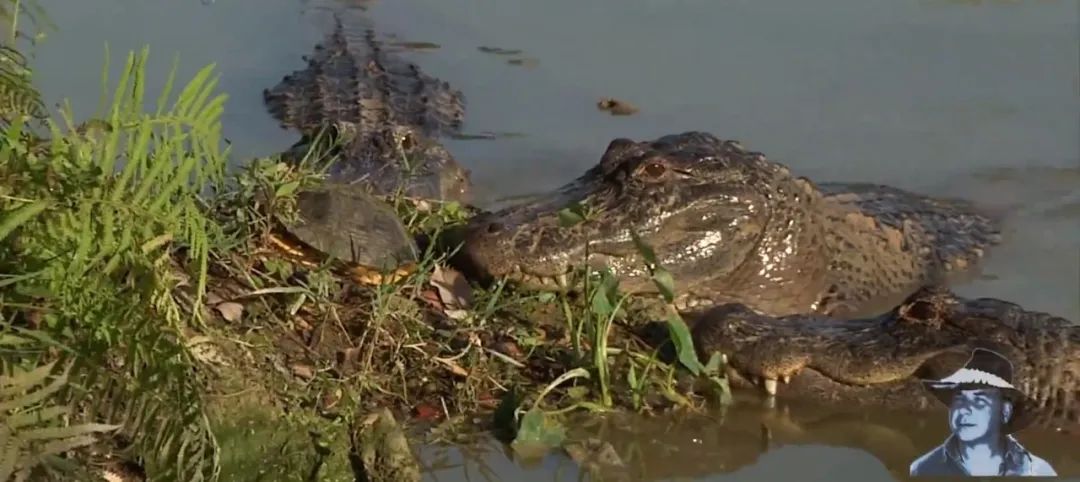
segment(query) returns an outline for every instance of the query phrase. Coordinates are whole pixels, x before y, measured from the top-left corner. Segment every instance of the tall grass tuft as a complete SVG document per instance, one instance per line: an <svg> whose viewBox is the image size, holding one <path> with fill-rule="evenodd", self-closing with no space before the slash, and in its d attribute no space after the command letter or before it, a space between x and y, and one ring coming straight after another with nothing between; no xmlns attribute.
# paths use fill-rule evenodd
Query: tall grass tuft
<svg viewBox="0 0 1080 482"><path fill-rule="evenodd" d="M68 109L43 122L47 136L40 137L28 127L25 116L14 116L0 137L0 339L19 340L17 344L0 343L0 359L5 370L28 369L59 361L70 365L67 388L56 392L54 403L75 408L86 420L119 425L155 480L207 480L218 473L218 448L205 413L198 361L189 349L190 338L203 322L199 302L204 295L210 256L223 237L220 226L208 216L200 194L223 184L228 149L222 150L220 118L226 96L215 93L217 82L212 65L201 70L174 95L175 66L152 114L144 113L146 51L129 54L106 111L94 120L75 125ZM179 301L178 294L187 291L193 300ZM0 445L0 460L13 456Z"/></svg>

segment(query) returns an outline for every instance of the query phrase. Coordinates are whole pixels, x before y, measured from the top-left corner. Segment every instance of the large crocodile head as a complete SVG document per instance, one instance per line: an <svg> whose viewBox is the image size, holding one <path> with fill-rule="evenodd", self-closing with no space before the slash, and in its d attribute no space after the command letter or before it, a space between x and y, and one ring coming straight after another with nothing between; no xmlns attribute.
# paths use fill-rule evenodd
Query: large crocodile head
<svg viewBox="0 0 1080 482"><path fill-rule="evenodd" d="M590 263L605 263L621 279L624 290L645 293L654 289L631 235L635 233L655 250L659 262L672 273L681 293L693 298L751 298L762 290L752 288L755 283L785 283L794 270L808 271L802 260L787 254L798 252L801 259L820 239L821 223L810 222L817 212L808 205L821 199L809 181L793 177L787 168L766 159L762 154L746 150L736 141L724 141L704 132L684 132L641 143L622 138L611 141L599 163L568 184L534 200L473 218L466 229L462 254L474 277L506 277L536 288L558 289L558 278L583 261L588 250ZM560 211L577 203L585 208L587 220L569 228L560 226ZM813 269L825 269L822 261Z"/></svg>
<svg viewBox="0 0 1080 482"><path fill-rule="evenodd" d="M717 351L725 356L731 385L760 387L778 397L804 399L851 407L867 405L908 410L939 406L920 382L926 379L940 379L964 365L974 348L987 348L999 352L1014 363L1013 385L1036 400L1038 424L1080 434L1080 327L1056 316L1025 310L1012 303L989 298L961 299L942 287L929 287L919 290L894 309L878 317L858 320L841 320L815 316L772 317L760 315L740 304L726 304L713 308L698 319L692 331L701 357L705 359Z"/></svg>

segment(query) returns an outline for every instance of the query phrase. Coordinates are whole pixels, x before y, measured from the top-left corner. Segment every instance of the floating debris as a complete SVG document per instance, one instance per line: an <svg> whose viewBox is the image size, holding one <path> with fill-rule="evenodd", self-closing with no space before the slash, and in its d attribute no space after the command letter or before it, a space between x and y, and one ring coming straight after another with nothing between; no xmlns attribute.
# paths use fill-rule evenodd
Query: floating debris
<svg viewBox="0 0 1080 482"><path fill-rule="evenodd" d="M527 68L531 68L535 67L539 64L539 60L534 58L516 58L507 60L507 63L511 65L520 66Z"/></svg>
<svg viewBox="0 0 1080 482"><path fill-rule="evenodd" d="M638 112L640 110L630 103L612 98L602 98L597 104L598 109L606 111L615 116L621 116L632 115Z"/></svg>
<svg viewBox="0 0 1080 482"><path fill-rule="evenodd" d="M391 45L405 50L420 51L436 50L441 48L441 45L433 42L413 41L398 41L390 44Z"/></svg>
<svg viewBox="0 0 1080 482"><path fill-rule="evenodd" d="M523 51L519 49L506 49L495 47L481 46L477 48L480 52L487 53L495 55L519 55L523 53Z"/></svg>
<svg viewBox="0 0 1080 482"><path fill-rule="evenodd" d="M492 140L506 138L518 138L525 137L526 134L518 132L503 132L484 131L476 133L454 133L448 134L448 137L457 140Z"/></svg>

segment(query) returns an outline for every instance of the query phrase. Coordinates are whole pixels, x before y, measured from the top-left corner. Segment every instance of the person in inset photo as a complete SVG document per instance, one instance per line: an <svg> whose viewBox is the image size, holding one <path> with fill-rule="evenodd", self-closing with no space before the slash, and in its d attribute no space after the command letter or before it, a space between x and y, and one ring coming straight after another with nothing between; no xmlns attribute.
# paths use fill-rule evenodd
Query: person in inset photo
<svg viewBox="0 0 1080 482"><path fill-rule="evenodd" d="M1030 452L1019 443L1013 435L1032 422L1032 412L1028 409L1033 401L1013 386L1013 363L995 351L980 348L974 350L965 366L941 380L924 380L924 386L949 408L948 421L951 434L943 443L916 460L910 466L910 476L1055 476L1056 473L1049 463Z"/></svg>

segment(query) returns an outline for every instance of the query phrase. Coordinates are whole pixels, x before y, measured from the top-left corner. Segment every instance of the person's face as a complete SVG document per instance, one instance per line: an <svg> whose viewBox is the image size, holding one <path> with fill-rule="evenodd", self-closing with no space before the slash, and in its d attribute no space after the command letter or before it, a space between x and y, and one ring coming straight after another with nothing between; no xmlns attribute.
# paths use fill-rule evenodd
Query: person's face
<svg viewBox="0 0 1080 482"><path fill-rule="evenodd" d="M954 396L950 410L950 426L953 432L963 441L971 441L980 439L990 434L998 433L1003 422L1002 399L1000 391L995 389L979 389L977 390L958 390Z"/></svg>

